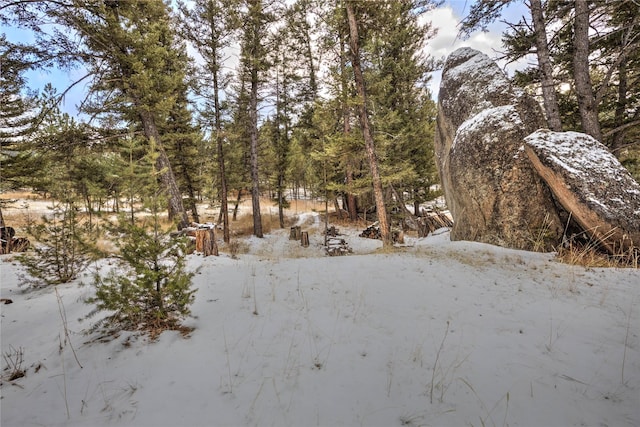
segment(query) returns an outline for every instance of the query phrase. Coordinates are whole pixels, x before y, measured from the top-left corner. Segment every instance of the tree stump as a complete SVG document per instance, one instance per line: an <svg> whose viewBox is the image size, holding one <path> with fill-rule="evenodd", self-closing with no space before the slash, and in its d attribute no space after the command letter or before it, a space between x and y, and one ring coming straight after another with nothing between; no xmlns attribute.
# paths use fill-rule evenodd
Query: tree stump
<svg viewBox="0 0 640 427"><path fill-rule="evenodd" d="M289 239L292 240L300 240L301 238L301 227L299 226L292 226L290 230L290 235Z"/></svg>
<svg viewBox="0 0 640 427"><path fill-rule="evenodd" d="M308 247L309 245L309 239L308 232L306 231L302 232L301 233L301 243L302 247Z"/></svg>
<svg viewBox="0 0 640 427"><path fill-rule="evenodd" d="M214 255L217 256L219 255L218 248L217 244L215 240L215 233L214 228L203 228L196 230L196 252L202 252L204 256Z"/></svg>

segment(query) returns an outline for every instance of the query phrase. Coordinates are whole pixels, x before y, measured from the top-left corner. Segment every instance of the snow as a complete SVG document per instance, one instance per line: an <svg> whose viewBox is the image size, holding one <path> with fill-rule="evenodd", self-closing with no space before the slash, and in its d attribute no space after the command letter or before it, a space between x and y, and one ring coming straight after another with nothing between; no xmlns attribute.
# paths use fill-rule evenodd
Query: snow
<svg viewBox="0 0 640 427"><path fill-rule="evenodd" d="M453 89L448 99L441 99L441 103L449 110L455 111L463 98L476 100L469 117L496 106L491 99L496 99L497 95L501 95L516 99L524 93L519 89L512 87L507 77L494 61L482 52L467 47L463 47L451 53L447 59L443 73L441 86L448 86Z"/></svg>
<svg viewBox="0 0 640 427"><path fill-rule="evenodd" d="M20 286L19 267L12 254L0 256L1 298L12 298L13 304L1 306L1 347L4 355L23 348L25 377L2 383L1 426L233 426L248 425L303 426L392 426L396 425L479 426L640 426L640 309L640 272L632 269L587 269L561 264L550 254L533 253L468 242L451 242L447 229L423 239L408 239L405 246L382 252L380 242L357 237L359 230L339 228L355 254L342 257L324 257L318 215L301 215L300 224L311 230L309 249L288 238L288 230L276 230L262 239L247 239L249 251L238 258L189 255L188 267L195 271L196 299L185 325L196 328L187 339L176 332L164 332L156 342L125 332L110 340L97 334L84 334L94 319L79 321L92 309L82 301L93 292L91 286L80 286L78 282L26 293ZM64 313L70 340L65 340ZM64 307L59 308L56 290Z"/></svg>
<svg viewBox="0 0 640 427"><path fill-rule="evenodd" d="M514 105L505 105L486 109L466 120L459 126L450 150L454 150L458 139L470 133L477 134L478 128L482 129L486 129L491 126L499 129L508 130L524 126Z"/></svg>
<svg viewBox="0 0 640 427"><path fill-rule="evenodd" d="M601 170L603 175L615 176L619 174L619 163L603 145L598 143L586 134L575 132L554 132L542 130L531 135L526 138L527 143L533 146L545 149L555 153L552 158L554 162L577 175L590 175ZM568 160L572 166L567 165Z"/></svg>
<svg viewBox="0 0 640 427"><path fill-rule="evenodd" d="M629 205L629 201L639 201L640 187L630 174L610 152L605 146L586 134L575 132L553 132L544 128L533 133L525 138L525 143L533 148L541 156L554 163L560 168L568 172L574 184L580 186L580 190L588 201L601 207L603 211L612 216L618 215L622 212L640 213L640 205L636 205L635 209ZM628 197L626 201L619 197L615 197L610 194L607 187L613 182L617 182Z"/></svg>

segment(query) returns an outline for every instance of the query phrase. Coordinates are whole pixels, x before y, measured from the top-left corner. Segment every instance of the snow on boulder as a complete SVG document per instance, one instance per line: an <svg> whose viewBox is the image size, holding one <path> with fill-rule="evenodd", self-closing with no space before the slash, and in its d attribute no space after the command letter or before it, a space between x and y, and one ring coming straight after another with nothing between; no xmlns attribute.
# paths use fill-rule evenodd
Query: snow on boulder
<svg viewBox="0 0 640 427"><path fill-rule="evenodd" d="M437 130L435 140L436 155L443 191L454 221L451 236L452 240L471 240L519 249L538 250L552 250L561 240L563 227L550 190L535 170L522 150L522 142L525 136L544 126L544 119L539 105L521 90L512 86L500 68L485 54L469 48L461 48L452 53L447 59L444 66L438 101Z"/></svg>
<svg viewBox="0 0 640 427"><path fill-rule="evenodd" d="M609 151L606 147L589 135L575 132L554 132L546 129L536 131L525 138L524 150L535 168L551 190L561 205L570 213L577 223L609 252L614 253L620 249L626 250L634 244L638 246L640 242L640 185Z"/></svg>

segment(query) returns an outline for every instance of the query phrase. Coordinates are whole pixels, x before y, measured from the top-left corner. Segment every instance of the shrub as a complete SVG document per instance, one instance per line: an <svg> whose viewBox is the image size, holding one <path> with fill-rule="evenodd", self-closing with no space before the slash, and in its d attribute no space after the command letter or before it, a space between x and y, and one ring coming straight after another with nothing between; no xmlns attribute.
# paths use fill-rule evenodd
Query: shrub
<svg viewBox="0 0 640 427"><path fill-rule="evenodd" d="M24 280L29 284L33 286L53 285L68 282L75 279L86 268L93 258L93 251L90 243L90 231L88 225L79 219L75 204L70 201L65 202L57 202L50 208L52 213L49 217L43 215L41 223L28 225L27 230L40 244L34 247L34 252L21 254L18 259L25 267L30 277Z"/></svg>
<svg viewBox="0 0 640 427"><path fill-rule="evenodd" d="M101 311L108 311L112 313L97 323L94 328L103 326L108 329L143 330L155 335L165 329L179 329L179 322L181 318L190 314L189 306L193 302L195 290L190 289L193 274L185 270L185 256L187 249L187 240L182 238L170 238L168 233L161 232L157 216L154 214L151 227L123 222L122 237L116 244L119 249L116 266L103 278L98 271L94 276L95 296L86 301L97 306L89 315L90 317Z"/></svg>

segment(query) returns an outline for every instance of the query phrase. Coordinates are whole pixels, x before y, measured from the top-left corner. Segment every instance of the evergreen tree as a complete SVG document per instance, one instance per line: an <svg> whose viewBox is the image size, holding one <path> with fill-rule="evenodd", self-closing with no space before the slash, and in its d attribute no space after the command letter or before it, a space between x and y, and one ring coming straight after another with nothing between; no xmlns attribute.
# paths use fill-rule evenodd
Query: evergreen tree
<svg viewBox="0 0 640 427"><path fill-rule="evenodd" d="M86 112L94 115L117 112L122 120L139 123L149 142L158 144L157 170L167 196L170 218L177 219L179 229L188 223L181 196L161 137L160 130L173 106L183 80L186 66L177 46L171 24L168 6L161 0L129 0L131 1L69 2L48 1L23 3L17 2L7 6L7 12L13 11L17 23L32 30L37 36L39 45L47 46L46 56L59 66L66 67L80 63L89 71L84 78L91 78L90 91L91 98L82 105ZM54 30L51 35L45 32L46 24L58 24L64 31Z"/></svg>
<svg viewBox="0 0 640 427"><path fill-rule="evenodd" d="M29 276L24 278L24 283L34 286L54 285L68 282L77 278L87 267L95 255L90 243L95 235L91 231L88 223L79 217L76 203L70 198L66 198L56 202L50 207L51 212L49 216L44 215L39 223L29 224L27 228L29 233L40 244L34 247L34 252L21 254L18 259L25 268Z"/></svg>
<svg viewBox="0 0 640 427"><path fill-rule="evenodd" d="M418 20L420 14L429 4L422 2L403 0L378 5L380 10L376 17L376 31L369 30L370 36L364 46L371 58L368 76L370 98L374 111L374 126L381 162L381 172L385 187L390 186L397 190L397 198L402 198L403 193L410 195L417 211L417 206L429 198L431 185L437 183L433 144L435 113L435 106L427 89L428 72L434 69L432 61L421 53L422 47L433 33L428 25L419 25ZM404 209L404 200L395 200Z"/></svg>
<svg viewBox="0 0 640 427"><path fill-rule="evenodd" d="M380 226L381 237L383 242L383 246L388 246L392 244L390 230L384 198L382 182L378 168L378 162L373 135L371 127L369 114L367 110L367 90L364 79L361 63L359 27L359 18L362 25L361 10L356 15L355 6L351 1L347 0L345 4L348 19L350 34L350 55L358 98L359 120L365 143L365 151L367 155L372 181L377 215Z"/></svg>
<svg viewBox="0 0 640 427"><path fill-rule="evenodd" d="M637 16L640 12L640 5L633 1L603 2L582 0L571 2L556 0L541 1L535 0L527 3L531 9L531 22L524 17L518 22L511 22L503 37L508 60L516 60L532 52L538 54L538 65L516 74L515 82L524 86L541 85L549 126L557 130L552 120L555 112L549 111L557 104L563 130L575 130L587 132L603 142L629 167L634 163L637 141L632 135L637 135L640 128L640 115L638 105L638 65L640 41L637 36L640 26ZM483 29L489 23L500 17L503 7L511 3L491 0L473 3L469 16L462 22L462 31L467 34L476 29ZM560 82L570 89L559 92L550 90L553 85L557 89ZM548 58L545 51L544 40L548 42Z"/></svg>
<svg viewBox="0 0 640 427"><path fill-rule="evenodd" d="M21 141L31 130L31 126L35 120L34 105L34 98L25 92L25 81L24 74L30 67L28 60L32 48L9 42L4 34L0 34L0 103L3 107L0 111L0 143L3 150L9 150Z"/></svg>
<svg viewBox="0 0 640 427"><path fill-rule="evenodd" d="M187 205L195 222L200 222L197 207L198 196L203 188L203 178L200 172L199 163L204 154L202 149L203 143L203 138L196 126L192 122L192 115L188 107L188 101L185 87L180 90L175 103L168 116L165 124L162 129L169 160L174 169L174 173L181 193L187 196Z"/></svg>
<svg viewBox="0 0 640 427"><path fill-rule="evenodd" d="M33 163L33 159L22 149L27 143L36 117L34 96L25 93L25 83L24 74L30 67L29 59L31 48L9 42L4 34L0 34L0 104L3 108L0 108L0 191L21 186L27 171L33 169L28 166ZM5 226L2 216L2 205L0 205L0 227Z"/></svg>
<svg viewBox="0 0 640 427"><path fill-rule="evenodd" d="M263 74L268 68L266 41L268 35L267 26L273 18L272 14L267 11L262 0L245 0L243 4L244 8L244 16L242 17L243 27L241 54L242 79L248 86L249 101L248 106L249 120L248 124L250 144L250 166L253 221L253 234L257 237L263 237L263 230L260 205L259 149L258 144L258 105L260 101L259 92L264 80Z"/></svg>
<svg viewBox="0 0 640 427"><path fill-rule="evenodd" d="M144 193L149 195L144 202L144 206L152 214L134 223L129 222L122 216L118 224L112 226L112 232L124 236L117 241L117 266L109 271L106 275L98 270L94 275L95 296L87 299L87 303L96 305L94 309L87 317L91 317L102 311L108 311L109 315L96 323L93 328L104 327L111 330L140 330L148 332L153 336L165 329L179 329L181 319L190 313L190 307L195 297L195 290L191 289L191 280L194 274L186 271L185 258L188 241L184 239L172 237L162 230L160 216L161 208L164 204L163 193L158 186L157 172L139 177L139 184L145 187ZM154 170L157 154L152 143L151 148L142 160L142 164L147 163L147 170Z"/></svg>
<svg viewBox="0 0 640 427"><path fill-rule="evenodd" d="M205 127L210 129L212 139L215 141L218 170L219 197L221 202L220 217L223 224L223 240L229 244L230 238L228 207L228 181L225 157L223 119L224 115L222 97L226 88L228 80L222 70L224 59L224 50L230 46L232 30L234 25L233 18L236 13L228 13L232 5L228 1L218 0L210 0L196 3L191 9L187 3L180 2L178 5L186 39L195 46L204 61L199 73L198 94L204 98L204 106L202 114Z"/></svg>

